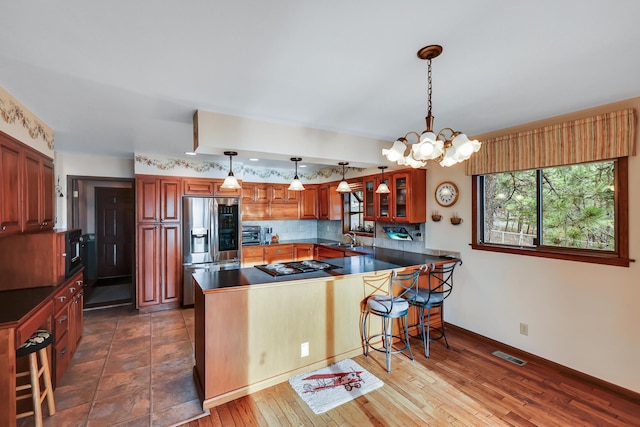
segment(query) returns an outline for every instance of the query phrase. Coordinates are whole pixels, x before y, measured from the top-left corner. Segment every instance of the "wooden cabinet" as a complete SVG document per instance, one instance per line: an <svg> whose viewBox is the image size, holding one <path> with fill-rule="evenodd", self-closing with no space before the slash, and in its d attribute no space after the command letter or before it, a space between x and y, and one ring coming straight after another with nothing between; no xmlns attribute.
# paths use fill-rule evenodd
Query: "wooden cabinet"
<svg viewBox="0 0 640 427"><path fill-rule="evenodd" d="M363 219L366 221L375 221L377 209L376 208L376 192L378 180L374 176L370 176L363 178Z"/></svg>
<svg viewBox="0 0 640 427"><path fill-rule="evenodd" d="M301 192L299 198L299 219L318 219L319 215L318 214L318 187L311 185L307 185L304 191Z"/></svg>
<svg viewBox="0 0 640 427"><path fill-rule="evenodd" d="M392 222L417 223L426 221L426 170L422 169L412 169L412 170L397 172L391 175L392 184L391 186Z"/></svg>
<svg viewBox="0 0 640 427"><path fill-rule="evenodd" d="M294 260L297 261L314 260L314 244L294 244L293 250L294 252Z"/></svg>
<svg viewBox="0 0 640 427"><path fill-rule="evenodd" d="M270 184L270 197L269 199L271 203L282 203L297 204L299 191L289 191L289 184Z"/></svg>
<svg viewBox="0 0 640 427"><path fill-rule="evenodd" d="M53 193L54 173L53 162L47 157L33 150L24 149L24 169L22 190L23 194L22 217L23 215L23 231L30 231L48 230L53 229L54 223Z"/></svg>
<svg viewBox="0 0 640 427"><path fill-rule="evenodd" d="M240 197L242 189L223 189L221 187L225 180L219 179L189 178L183 178L183 194L186 195L201 196L205 197L209 196L230 197Z"/></svg>
<svg viewBox="0 0 640 427"><path fill-rule="evenodd" d="M10 137L0 131L0 236L23 232L46 231L53 229L55 220L54 199L54 170L53 161L48 157Z"/></svg>
<svg viewBox="0 0 640 427"><path fill-rule="evenodd" d="M182 278L182 261L181 210L183 190L183 179L170 177L136 176L137 213L136 268L137 307L151 309L158 305L166 304L177 306L180 301ZM184 186L191 192L208 192L205 180L192 180Z"/></svg>
<svg viewBox="0 0 640 427"><path fill-rule="evenodd" d="M265 264L269 264L274 263L291 261L293 258L293 244L278 244L274 245L264 246L264 254Z"/></svg>
<svg viewBox="0 0 640 427"><path fill-rule="evenodd" d="M59 383L77 349L82 336L83 324L83 302L84 294L83 273L79 272L62 285L59 290L55 293L53 298L54 314L54 320L53 331L55 338L53 349L53 360L54 384Z"/></svg>
<svg viewBox="0 0 640 427"><path fill-rule="evenodd" d="M45 286L54 286L65 280L65 231L49 231L40 233L15 234L0 238L0 252L2 256L2 262L0 262L0 290L5 290L40 287Z"/></svg>
<svg viewBox="0 0 640 427"><path fill-rule="evenodd" d="M318 187L318 205L319 213L318 218L328 220L342 220L342 216L343 198L342 193L336 192L337 184L323 184Z"/></svg>
<svg viewBox="0 0 640 427"><path fill-rule="evenodd" d="M242 194L242 205L241 207L243 220L258 220L271 219L276 220L299 219L298 204L298 197L296 193L288 190L288 184L247 183L243 183Z"/></svg>
<svg viewBox="0 0 640 427"><path fill-rule="evenodd" d="M21 148L19 144L8 139L0 138L0 235L16 233L21 231L21 214L22 210L20 192L20 178L22 170L21 155Z"/></svg>
<svg viewBox="0 0 640 427"><path fill-rule="evenodd" d="M265 264L264 259L264 246L258 245L260 246L246 246L242 247L242 267L252 267L252 266Z"/></svg>
<svg viewBox="0 0 640 427"><path fill-rule="evenodd" d="M344 257L344 251L339 249L335 249L325 246L320 245L316 246L315 253L315 260L323 260L335 258L340 258Z"/></svg>
<svg viewBox="0 0 640 427"><path fill-rule="evenodd" d="M181 228L179 223L173 224L166 223L162 224L139 224L137 234L137 278L136 282L137 290L137 304L138 308L169 303L179 303L182 278Z"/></svg>
<svg viewBox="0 0 640 427"><path fill-rule="evenodd" d="M137 218L138 222L179 222L181 218L182 190L182 182L180 178L147 176L136 176Z"/></svg>

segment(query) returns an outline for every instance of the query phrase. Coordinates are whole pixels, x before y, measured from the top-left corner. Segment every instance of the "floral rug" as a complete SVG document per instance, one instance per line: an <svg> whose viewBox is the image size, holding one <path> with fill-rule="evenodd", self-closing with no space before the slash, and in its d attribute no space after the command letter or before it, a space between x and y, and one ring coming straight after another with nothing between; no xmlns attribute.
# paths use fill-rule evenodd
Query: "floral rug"
<svg viewBox="0 0 640 427"><path fill-rule="evenodd" d="M311 409L316 414L321 414L384 385L383 382L349 358L327 367L293 377L289 381L292 387Z"/></svg>

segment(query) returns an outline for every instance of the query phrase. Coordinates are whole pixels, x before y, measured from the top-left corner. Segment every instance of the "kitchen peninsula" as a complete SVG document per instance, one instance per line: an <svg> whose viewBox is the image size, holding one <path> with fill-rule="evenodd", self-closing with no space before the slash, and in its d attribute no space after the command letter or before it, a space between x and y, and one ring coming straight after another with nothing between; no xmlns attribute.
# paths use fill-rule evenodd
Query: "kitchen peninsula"
<svg viewBox="0 0 640 427"><path fill-rule="evenodd" d="M362 254L322 260L334 268L275 277L255 267L222 271L200 272L194 274L195 288L195 360L194 375L204 409L210 408L287 380L291 376L331 364L342 359L355 356L362 353L360 333L360 304L363 298L362 275L384 274L393 269L414 268L423 264L440 264L452 261L451 257L413 253L381 248L364 248Z"/></svg>

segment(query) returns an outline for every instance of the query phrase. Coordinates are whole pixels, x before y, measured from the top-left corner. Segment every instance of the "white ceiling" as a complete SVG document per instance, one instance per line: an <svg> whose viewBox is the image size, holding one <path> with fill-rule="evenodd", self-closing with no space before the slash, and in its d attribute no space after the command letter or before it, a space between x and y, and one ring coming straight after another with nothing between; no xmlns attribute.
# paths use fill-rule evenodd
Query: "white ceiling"
<svg viewBox="0 0 640 427"><path fill-rule="evenodd" d="M633 0L467 0L445 1L419 0L273 0L226 1L218 0L117 0L98 2L82 0L4 1L0 9L0 85L55 130L56 151L132 158L134 152L181 157L192 148L192 114L198 109L393 141L410 130L422 131L426 112L426 62L417 59L416 50L428 44L442 44L445 52L433 62L433 110L436 130L448 126L472 135L628 98L640 96L640 2ZM260 150L268 152L273 141L261 141ZM232 140L219 150L234 149ZM304 143L296 154L304 157Z"/></svg>

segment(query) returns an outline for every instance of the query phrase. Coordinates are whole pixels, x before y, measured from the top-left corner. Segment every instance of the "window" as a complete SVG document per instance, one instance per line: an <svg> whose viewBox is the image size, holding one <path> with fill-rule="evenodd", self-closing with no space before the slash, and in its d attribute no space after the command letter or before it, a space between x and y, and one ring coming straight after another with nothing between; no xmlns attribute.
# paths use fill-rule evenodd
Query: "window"
<svg viewBox="0 0 640 427"><path fill-rule="evenodd" d="M349 201L349 216L348 214L349 222L348 227L349 231L352 231L360 233L373 233L374 229L374 221L364 221L363 196L363 190L358 190L348 193Z"/></svg>
<svg viewBox="0 0 640 427"><path fill-rule="evenodd" d="M480 175L474 177L474 249L481 249L548 257L628 266L628 233L627 158L531 170Z"/></svg>

